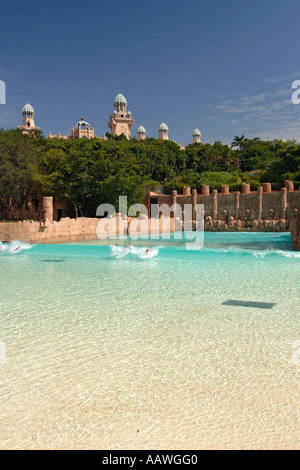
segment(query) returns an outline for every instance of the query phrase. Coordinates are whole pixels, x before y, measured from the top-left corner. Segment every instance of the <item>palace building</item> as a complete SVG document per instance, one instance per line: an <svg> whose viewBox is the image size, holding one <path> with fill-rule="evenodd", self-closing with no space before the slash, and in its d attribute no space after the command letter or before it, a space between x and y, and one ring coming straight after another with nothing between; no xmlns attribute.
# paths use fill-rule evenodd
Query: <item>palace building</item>
<svg viewBox="0 0 300 470"><path fill-rule="evenodd" d="M168 135L169 129L167 125L163 122L159 127L158 131L159 133L159 140L169 140L169 136Z"/></svg>
<svg viewBox="0 0 300 470"><path fill-rule="evenodd" d="M57 135L52 135L50 131L48 138L52 138L71 139L91 139L95 137L94 128L92 128L90 124L82 117L80 121L72 128L71 133L72 134L62 135L60 133Z"/></svg>
<svg viewBox="0 0 300 470"><path fill-rule="evenodd" d="M142 126L141 125L138 129L137 133L138 137L138 140L145 140L146 138L146 131L144 127Z"/></svg>
<svg viewBox="0 0 300 470"><path fill-rule="evenodd" d="M38 129L40 128L35 126L34 117L35 112L34 111L33 107L28 103L23 107L22 112L23 119L22 126L19 126L19 129L21 129L23 133L29 133L32 131L40 130Z"/></svg>
<svg viewBox="0 0 300 470"><path fill-rule="evenodd" d="M114 108L115 108L113 112L110 116L110 120L108 123L108 128L110 128L112 135L118 135L124 134L128 140L131 138L131 128L134 124L134 120L133 120L131 112L127 110L127 101L125 97L120 93L116 97L114 103Z"/></svg>
<svg viewBox="0 0 300 470"><path fill-rule="evenodd" d="M193 144L196 143L201 143L201 131L200 133L199 129L195 129L193 133Z"/></svg>
<svg viewBox="0 0 300 470"><path fill-rule="evenodd" d="M108 126L113 136L119 136L123 134L127 139L131 139L131 129L134 124L134 120L130 111L127 111L127 101L123 94L119 92L114 101L114 110L108 122ZM71 139L89 139L96 138L102 140L106 140L107 136L100 137L96 136L94 128L82 117L81 120L76 123L71 130L71 132L66 135L59 133L55 135L50 132L49 131L48 138ZM22 113L23 119L22 126L19 126L23 133L28 133L31 131L39 130L39 127L35 127L34 116L35 112L32 106L28 102L23 108ZM162 122L158 129L158 140L169 140L169 129L166 123ZM138 140L146 140L146 129L141 124L137 131ZM197 143L201 145L201 133L198 128L193 131L193 144Z"/></svg>

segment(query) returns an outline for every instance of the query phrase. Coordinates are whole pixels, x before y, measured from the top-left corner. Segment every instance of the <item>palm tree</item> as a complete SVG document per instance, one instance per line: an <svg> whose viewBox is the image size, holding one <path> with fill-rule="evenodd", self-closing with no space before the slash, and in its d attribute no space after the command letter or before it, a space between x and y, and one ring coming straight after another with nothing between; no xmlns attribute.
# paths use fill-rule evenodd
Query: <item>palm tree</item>
<svg viewBox="0 0 300 470"><path fill-rule="evenodd" d="M244 142L245 138L245 137L243 134L242 136L238 137L240 136L235 136L233 142L231 144L231 148L236 147L240 150L242 149L242 143Z"/></svg>

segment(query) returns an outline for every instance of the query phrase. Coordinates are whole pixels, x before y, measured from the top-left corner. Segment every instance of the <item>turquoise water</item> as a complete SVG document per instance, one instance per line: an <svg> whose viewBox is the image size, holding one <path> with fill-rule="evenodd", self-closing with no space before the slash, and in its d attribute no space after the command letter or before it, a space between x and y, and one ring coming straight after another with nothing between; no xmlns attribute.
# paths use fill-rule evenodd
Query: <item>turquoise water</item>
<svg viewBox="0 0 300 470"><path fill-rule="evenodd" d="M96 242L68 245L36 245L32 247L17 243L0 251L0 339L5 345L5 362L0 365L0 448L188 449L215 448L299 448L299 365L292 360L294 351L292 343L300 339L299 314L300 308L300 253L291 252L290 234L207 233L205 237L205 247L198 251L187 251L182 241L137 241L133 249L125 249L120 245L125 241L113 241L120 246L112 247ZM149 255L144 253L147 246L151 250Z"/></svg>

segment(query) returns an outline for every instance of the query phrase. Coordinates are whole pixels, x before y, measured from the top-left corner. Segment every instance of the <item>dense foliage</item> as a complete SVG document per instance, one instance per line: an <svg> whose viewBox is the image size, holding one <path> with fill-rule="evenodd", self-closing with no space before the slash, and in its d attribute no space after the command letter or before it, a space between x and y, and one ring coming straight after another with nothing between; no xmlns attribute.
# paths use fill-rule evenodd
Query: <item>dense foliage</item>
<svg viewBox="0 0 300 470"><path fill-rule="evenodd" d="M65 198L69 201L74 215L94 216L98 205L105 202L118 207L118 195L128 195L128 205L143 201L147 190L169 193L173 188L181 191L184 186L190 186L199 190L202 184L210 185L211 189L220 189L223 184L228 184L231 190L240 190L243 182L250 182L253 189L263 182L267 181L273 183L273 189L281 188L286 178L296 183L297 188L300 184L300 145L293 141L262 141L258 138L252 139L236 136L230 147L219 142L212 144L191 144L182 151L177 143L169 141L162 141L152 138L140 142L135 139L127 140L124 136L114 137L107 133L108 140L102 141L98 139L78 140L45 139L40 132L30 136L25 135L19 130L0 131L0 217L10 217L10 207L22 206L31 192L36 201L44 195L52 195L56 198Z"/></svg>
<svg viewBox="0 0 300 470"><path fill-rule="evenodd" d="M21 204L27 197L29 193L34 186L34 179L39 170L41 160L42 156L41 151L41 137L39 133L35 139L22 134L19 130L12 130L4 131L0 130L0 218L6 217L10 218L10 210L12 206Z"/></svg>

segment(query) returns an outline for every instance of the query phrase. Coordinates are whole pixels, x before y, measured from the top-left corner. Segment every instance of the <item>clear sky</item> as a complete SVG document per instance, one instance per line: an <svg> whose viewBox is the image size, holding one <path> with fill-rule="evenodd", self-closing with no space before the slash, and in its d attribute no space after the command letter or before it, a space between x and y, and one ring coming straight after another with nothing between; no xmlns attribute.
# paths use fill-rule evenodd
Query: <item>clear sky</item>
<svg viewBox="0 0 300 470"><path fill-rule="evenodd" d="M24 104L29 101L35 109L35 121L44 133L68 133L76 122L83 116L94 128L99 137L107 132L107 121L113 109L114 98L121 91L127 99L128 107L136 121L131 134L136 135L138 125L144 125L148 136L157 137L159 124L165 121L170 128L169 137L184 145L191 142L193 129L200 128L203 142L222 141L229 144L234 136L243 134L247 137L300 139L300 105L294 105L291 100L293 80L300 79L299 46L300 0L152 0L148 2L132 0L124 1L58 1L17 0L0 4L0 79L5 81L7 89L7 105L0 105L0 128L17 127L22 121L21 111Z"/></svg>

